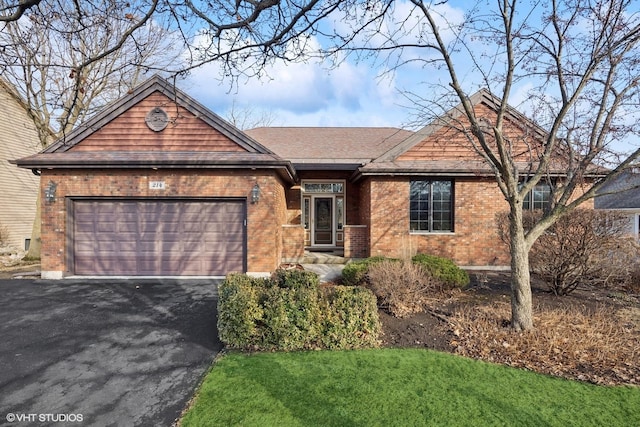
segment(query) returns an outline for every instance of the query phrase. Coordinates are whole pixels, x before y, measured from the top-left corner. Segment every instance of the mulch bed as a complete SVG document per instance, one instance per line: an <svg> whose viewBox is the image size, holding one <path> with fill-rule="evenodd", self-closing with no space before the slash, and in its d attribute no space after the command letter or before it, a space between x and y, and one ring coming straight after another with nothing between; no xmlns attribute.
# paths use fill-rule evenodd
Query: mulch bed
<svg viewBox="0 0 640 427"><path fill-rule="evenodd" d="M383 310L379 311L383 332L383 346L405 348L427 348L527 369L547 374L605 385L640 385L640 296L635 292L610 289L579 289L567 296L559 297L547 291L542 283L532 280L535 331L520 334L509 329L510 307L510 284L509 272L471 272L472 283L464 290L433 297L425 311L402 318L393 317Z"/></svg>

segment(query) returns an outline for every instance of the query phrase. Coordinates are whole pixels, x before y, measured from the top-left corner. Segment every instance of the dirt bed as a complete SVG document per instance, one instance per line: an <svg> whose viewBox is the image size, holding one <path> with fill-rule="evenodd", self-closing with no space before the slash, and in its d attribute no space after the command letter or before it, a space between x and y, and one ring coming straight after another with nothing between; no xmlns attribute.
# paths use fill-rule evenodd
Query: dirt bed
<svg viewBox="0 0 640 427"><path fill-rule="evenodd" d="M472 283L464 290L437 296L432 299L424 312L397 319L380 309L380 316L383 327L383 345L389 347L411 347L428 348L527 369L556 376L607 385L640 385L640 295L629 290L603 289L579 289L567 296L558 297L547 291L542 283L532 280L535 330L527 333L517 333L509 329L510 307L510 289L508 272L471 272Z"/></svg>

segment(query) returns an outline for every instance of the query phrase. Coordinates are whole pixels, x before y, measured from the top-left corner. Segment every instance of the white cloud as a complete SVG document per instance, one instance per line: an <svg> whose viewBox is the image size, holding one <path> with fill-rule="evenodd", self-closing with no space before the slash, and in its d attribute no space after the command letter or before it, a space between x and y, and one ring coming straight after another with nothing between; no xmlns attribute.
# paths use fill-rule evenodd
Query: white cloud
<svg viewBox="0 0 640 427"><path fill-rule="evenodd" d="M238 109L247 106L272 112L276 119L273 125L292 126L401 126L403 119L397 105L397 93L395 89L395 80L391 78L377 79L377 71L366 64L354 64L345 60L332 69L317 60L295 63L279 61L266 67L261 78L240 79L232 89L229 82L219 82L216 78L219 74L218 65L212 63L194 70L182 86L197 99L215 112L223 115L233 102Z"/></svg>
<svg viewBox="0 0 640 427"><path fill-rule="evenodd" d="M406 101L400 98L396 85L401 82L415 88L415 84L428 76L422 68L411 65L399 71L404 74L396 80L395 72L380 78L380 68L372 60L358 61L349 57L342 57L331 70L328 64L312 58L305 62L286 62L278 60L265 68L261 78L240 79L233 88L228 81L219 84L220 68L214 63L193 70L184 87L201 102L222 116L233 102L237 108L248 107L270 111L275 118L274 125L322 126L401 126L409 119L409 112L398 105ZM393 34L403 24L406 31L397 42L415 42L419 36L421 26L424 22L411 3L404 0L397 3L391 16L385 19L385 27ZM446 4L436 5L437 19L449 41L453 36L452 32L443 28L462 21L463 12ZM336 14L334 18L333 25L337 31L348 31L349 21ZM423 49L411 49L405 51L402 58L414 58L428 55ZM322 41L312 36L308 41L307 48L309 53L320 48ZM207 45L206 36L198 41L201 46ZM380 42L376 37L373 42ZM406 75L415 72L414 76Z"/></svg>

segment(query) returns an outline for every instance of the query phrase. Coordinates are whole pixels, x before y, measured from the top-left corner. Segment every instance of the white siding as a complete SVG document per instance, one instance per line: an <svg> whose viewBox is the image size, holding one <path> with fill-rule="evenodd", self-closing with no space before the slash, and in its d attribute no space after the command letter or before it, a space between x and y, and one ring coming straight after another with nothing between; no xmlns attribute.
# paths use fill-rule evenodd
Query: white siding
<svg viewBox="0 0 640 427"><path fill-rule="evenodd" d="M35 176L30 170L22 169L8 162L13 160L36 153L40 150L38 138L33 124L17 102L10 97L0 85L0 226L6 227L9 232L9 245L16 249L25 249L25 240L30 238L36 210L36 200L39 184L39 177Z"/></svg>

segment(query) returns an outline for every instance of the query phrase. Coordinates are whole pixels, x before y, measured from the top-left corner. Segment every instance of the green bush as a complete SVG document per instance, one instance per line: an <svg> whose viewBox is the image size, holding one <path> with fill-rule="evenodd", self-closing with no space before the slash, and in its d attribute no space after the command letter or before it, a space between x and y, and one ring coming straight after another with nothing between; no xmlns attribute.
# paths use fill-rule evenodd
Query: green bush
<svg viewBox="0 0 640 427"><path fill-rule="evenodd" d="M324 290L323 330L322 343L325 348L334 349L350 349L366 347L377 347L379 343L379 336L381 332L381 324L378 317L376 296L370 291L362 287L344 286L335 286Z"/></svg>
<svg viewBox="0 0 640 427"><path fill-rule="evenodd" d="M268 279L257 279L238 274L229 275L219 287L218 324L220 339L230 347L249 350L294 350L327 348L344 349L377 346L380 329L375 296L368 290L356 287L319 288L316 273L281 270Z"/></svg>
<svg viewBox="0 0 640 427"><path fill-rule="evenodd" d="M272 275L272 282L277 286L281 288L317 288L319 284L319 277L316 273L309 271L291 269L293 270L277 269Z"/></svg>
<svg viewBox="0 0 640 427"><path fill-rule="evenodd" d="M412 258L412 262L421 266L427 270L436 280L442 281L445 286L452 287L464 287L470 283L470 279L468 273L460 268L452 261L448 259L426 254L417 254Z"/></svg>
<svg viewBox="0 0 640 427"><path fill-rule="evenodd" d="M469 284L470 280L467 272L456 266L454 262L448 259L426 254L417 254L412 258L412 262L421 266L437 280L441 281L445 287L463 287ZM357 286L365 284L369 272L370 266L387 261L398 262L401 260L381 256L377 256L348 263L342 271L342 276L343 284L349 286Z"/></svg>
<svg viewBox="0 0 640 427"><path fill-rule="evenodd" d="M261 322L264 326L262 330L262 341L259 347L264 350L282 350L286 351L315 348L321 334L321 314L319 302L319 293L317 288L299 288L271 287L265 291L262 307L263 315Z"/></svg>
<svg viewBox="0 0 640 427"><path fill-rule="evenodd" d="M260 332L256 326L263 316L263 312L260 302L260 297L263 279L256 279L240 274L229 274L218 288L218 331L220 339L232 347L248 347L259 340Z"/></svg>
<svg viewBox="0 0 640 427"><path fill-rule="evenodd" d="M347 286L358 286L363 284L365 280L370 266L390 259L382 256L377 256L351 262L345 265L342 271L342 276L343 284Z"/></svg>

